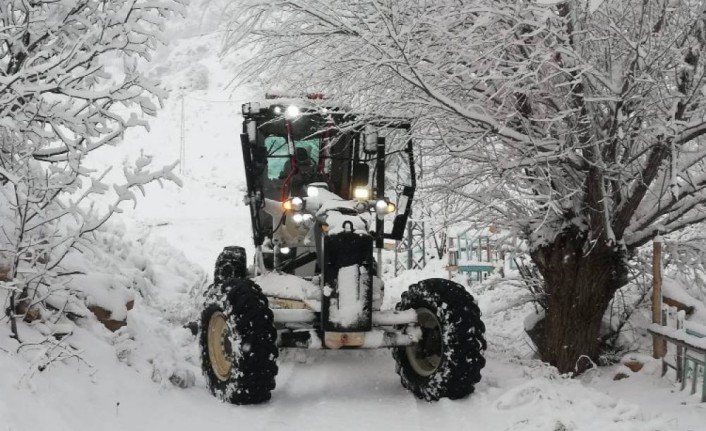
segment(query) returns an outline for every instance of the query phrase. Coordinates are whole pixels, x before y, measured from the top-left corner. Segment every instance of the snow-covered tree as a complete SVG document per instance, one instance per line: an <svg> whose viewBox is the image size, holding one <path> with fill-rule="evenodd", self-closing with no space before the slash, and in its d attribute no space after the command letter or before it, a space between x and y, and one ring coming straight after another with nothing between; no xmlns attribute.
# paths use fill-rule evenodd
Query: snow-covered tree
<svg viewBox="0 0 706 431"><path fill-rule="evenodd" d="M138 63L149 59L150 52L161 42L160 36L167 17L182 10L182 0L5 0L0 3L0 276L0 298L8 298L3 307L11 316L18 313L25 315L34 307L38 307L59 288L65 288L62 278L68 275L61 265L70 249L90 246L90 234L102 225L118 208L120 202L134 199L131 189L161 179L177 181L170 166L154 171L148 169L150 158L142 155L133 166L124 166L125 183L113 186L115 197L105 210L90 204L92 195L108 193L110 187L103 182L107 172L95 173L86 167L90 154L104 146L118 144L128 128L139 126L148 127L143 115L154 115L164 92L139 72ZM12 318L13 334L18 335Z"/></svg>
<svg viewBox="0 0 706 431"><path fill-rule="evenodd" d="M434 185L439 192L456 193L468 202L468 215L514 228L529 241L532 259L543 277L548 303L539 348L542 357L563 372L580 371L590 362L578 360L583 356L597 358L602 317L616 290L626 283L629 255L660 233L676 232L706 219L706 152L701 137L706 131L705 49L706 26L703 2L688 0L523 1L507 0L359 0L242 0L233 5L227 47L249 45L256 51L241 77L260 76L265 84L288 85L294 91L324 91L330 98L354 104L360 111L414 116L417 130L436 138L425 153L430 164L455 159L454 170L439 164Z"/></svg>

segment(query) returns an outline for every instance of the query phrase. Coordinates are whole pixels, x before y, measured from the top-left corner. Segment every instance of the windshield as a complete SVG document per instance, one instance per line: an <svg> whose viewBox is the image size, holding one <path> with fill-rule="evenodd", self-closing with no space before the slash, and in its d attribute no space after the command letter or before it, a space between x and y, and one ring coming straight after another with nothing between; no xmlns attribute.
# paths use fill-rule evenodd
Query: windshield
<svg viewBox="0 0 706 431"><path fill-rule="evenodd" d="M279 136L270 136L265 139L265 146L267 150L268 158L268 179L286 178L289 173L290 165L290 159L286 138ZM319 153L320 139L315 138L313 139L295 141L295 147L305 150L310 161L311 166L317 166L319 159ZM299 150L301 155L304 153Z"/></svg>

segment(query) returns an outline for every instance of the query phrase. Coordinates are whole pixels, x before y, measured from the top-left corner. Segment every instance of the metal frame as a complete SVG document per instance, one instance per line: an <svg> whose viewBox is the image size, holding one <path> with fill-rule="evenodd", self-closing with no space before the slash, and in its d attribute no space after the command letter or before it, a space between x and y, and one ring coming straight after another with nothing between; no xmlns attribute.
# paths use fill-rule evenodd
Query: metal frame
<svg viewBox="0 0 706 431"><path fill-rule="evenodd" d="M407 231L402 240L397 242L395 249L395 277L401 271L412 269L423 269L426 265L426 240L425 221L408 220L407 225ZM400 257L400 254L406 254L404 262Z"/></svg>
<svg viewBox="0 0 706 431"><path fill-rule="evenodd" d="M661 316L661 326L654 325L647 329L649 333L653 334L674 345L676 349L674 363L670 363L664 356L662 360L662 376L666 375L669 368L675 369L677 381L681 383L680 390L686 389L687 383L691 379L691 388L690 395L696 393L699 376L702 380L701 402L706 402L706 349L694 345L688 342L688 338L705 339L706 335L686 328L683 313L677 313L675 307L663 306ZM676 322L676 329L681 332L686 340L673 337L665 331L659 330L663 327L667 328L670 322Z"/></svg>

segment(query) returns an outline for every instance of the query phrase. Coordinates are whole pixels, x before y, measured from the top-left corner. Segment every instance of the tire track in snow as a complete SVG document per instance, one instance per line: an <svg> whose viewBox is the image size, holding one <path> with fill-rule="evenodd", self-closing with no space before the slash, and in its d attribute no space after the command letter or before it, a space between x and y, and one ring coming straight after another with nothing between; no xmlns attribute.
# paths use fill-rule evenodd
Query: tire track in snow
<svg viewBox="0 0 706 431"><path fill-rule="evenodd" d="M311 352L311 359L306 362L298 362L288 359L282 363L276 389L270 404L276 413L269 417L261 429L274 430L308 429L369 430L421 429L418 415L416 399L402 387L394 370L394 363L388 351L327 351L323 352Z"/></svg>

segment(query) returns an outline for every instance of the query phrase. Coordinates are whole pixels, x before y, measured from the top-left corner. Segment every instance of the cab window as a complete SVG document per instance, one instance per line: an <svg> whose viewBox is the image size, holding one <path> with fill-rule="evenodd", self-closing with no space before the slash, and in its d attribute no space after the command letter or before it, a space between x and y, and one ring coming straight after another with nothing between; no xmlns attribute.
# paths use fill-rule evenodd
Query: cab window
<svg viewBox="0 0 706 431"><path fill-rule="evenodd" d="M265 146L267 150L268 158L268 166L267 173L269 179L277 179L288 174L288 169L290 165L287 142L285 138L280 136L270 136L265 139ZM311 139L309 140L303 140L295 141L295 147L304 149L308 152L308 157L312 160L312 164L317 165L319 160L319 151L320 139Z"/></svg>

